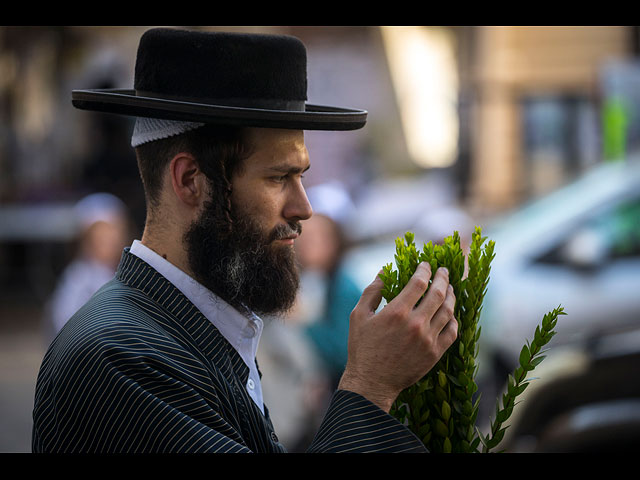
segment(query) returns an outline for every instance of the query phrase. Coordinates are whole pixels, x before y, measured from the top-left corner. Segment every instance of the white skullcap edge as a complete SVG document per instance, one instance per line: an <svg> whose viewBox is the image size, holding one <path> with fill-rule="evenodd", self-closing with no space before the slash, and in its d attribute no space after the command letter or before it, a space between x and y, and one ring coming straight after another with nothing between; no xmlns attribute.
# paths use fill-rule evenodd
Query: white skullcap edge
<svg viewBox="0 0 640 480"><path fill-rule="evenodd" d="M141 117L137 117L135 124L131 141L131 146L134 148L145 143L181 134L190 130L203 126L203 123L169 120Z"/></svg>

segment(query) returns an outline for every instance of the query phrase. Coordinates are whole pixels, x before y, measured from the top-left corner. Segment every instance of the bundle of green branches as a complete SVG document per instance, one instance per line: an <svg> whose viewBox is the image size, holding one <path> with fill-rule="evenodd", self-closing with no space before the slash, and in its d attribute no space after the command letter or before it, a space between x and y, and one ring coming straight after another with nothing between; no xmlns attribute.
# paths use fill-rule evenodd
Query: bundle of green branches
<svg viewBox="0 0 640 480"><path fill-rule="evenodd" d="M479 404L478 388L475 379L478 368L476 361L481 330L478 323L489 280L490 267L494 256L494 242L482 237L482 229L476 226L467 258L468 267L465 277L465 256L461 247L459 233L455 232L441 244L426 243L420 252L416 247L413 233L407 232L404 238L396 238L395 269L391 263L384 266L380 276L384 283L382 294L388 303L403 289L421 262L429 262L433 276L439 267L446 267L449 272L449 280L456 294L455 316L458 322L458 335L456 340L430 372L418 382L401 393L392 408L391 414L410 428L432 453L449 453L490 452L500 443L507 427L502 427L511 415L517 397L524 392L531 379L526 377L544 358L542 349L553 337L558 315L565 315L561 306L546 314L535 331L533 340L524 344L519 357L519 365L508 378L506 391L496 403L496 412L489 432L484 436L476 426Z"/></svg>

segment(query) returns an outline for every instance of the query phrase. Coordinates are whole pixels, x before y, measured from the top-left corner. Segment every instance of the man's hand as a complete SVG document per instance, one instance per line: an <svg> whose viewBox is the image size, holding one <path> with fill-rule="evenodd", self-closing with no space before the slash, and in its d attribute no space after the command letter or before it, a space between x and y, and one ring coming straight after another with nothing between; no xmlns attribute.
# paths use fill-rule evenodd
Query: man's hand
<svg viewBox="0 0 640 480"><path fill-rule="evenodd" d="M364 291L350 318L347 365L338 388L361 394L387 412L401 391L418 381L433 367L457 337L457 322L453 314L455 303L454 291L449 284L448 273L444 267L438 270L428 292L416 307L418 302L427 289L432 272L428 263L421 263L403 291L379 312L375 313L381 301L382 280L378 276Z"/></svg>

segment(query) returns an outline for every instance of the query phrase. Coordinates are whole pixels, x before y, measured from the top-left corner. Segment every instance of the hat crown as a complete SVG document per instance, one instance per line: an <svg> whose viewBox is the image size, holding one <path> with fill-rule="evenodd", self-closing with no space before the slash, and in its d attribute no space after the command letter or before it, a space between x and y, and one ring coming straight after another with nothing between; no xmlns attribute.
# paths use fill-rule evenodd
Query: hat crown
<svg viewBox="0 0 640 480"><path fill-rule="evenodd" d="M228 125L244 127L314 130L355 130L365 126L367 114L365 110L307 103L307 55L305 45L294 36L187 30L163 27L150 29L141 36L135 65L134 88L98 88L72 90L72 102L76 108L151 119ZM147 135L146 127L137 130L145 139Z"/></svg>
<svg viewBox="0 0 640 480"><path fill-rule="evenodd" d="M135 68L134 87L136 91L174 98L195 99L204 103L226 102L231 105L237 102L247 107L247 101L285 101L304 102L307 98L306 48L298 38L284 35L248 34L243 33L190 31L173 29L157 28L145 32L139 43Z"/></svg>

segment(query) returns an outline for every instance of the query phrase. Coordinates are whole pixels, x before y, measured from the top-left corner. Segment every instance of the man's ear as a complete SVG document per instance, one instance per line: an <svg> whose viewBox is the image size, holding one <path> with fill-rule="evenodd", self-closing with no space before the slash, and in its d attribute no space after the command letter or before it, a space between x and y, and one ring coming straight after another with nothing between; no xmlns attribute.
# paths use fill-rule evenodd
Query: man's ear
<svg viewBox="0 0 640 480"><path fill-rule="evenodd" d="M206 198L207 192L207 188L206 177L200 169L194 157L190 153L183 152L176 155L171 161L169 167L170 178L172 183L172 187L175 194L180 200L184 204L188 206L198 208Z"/></svg>

